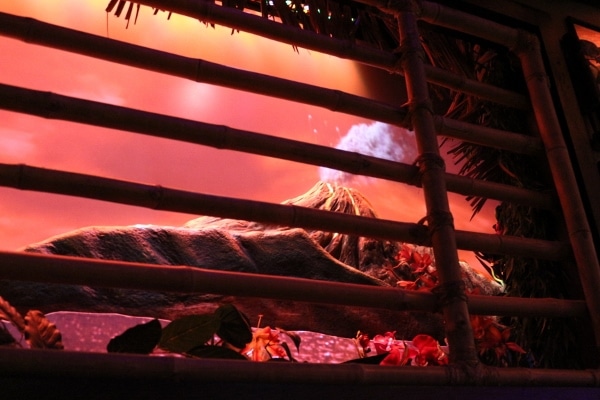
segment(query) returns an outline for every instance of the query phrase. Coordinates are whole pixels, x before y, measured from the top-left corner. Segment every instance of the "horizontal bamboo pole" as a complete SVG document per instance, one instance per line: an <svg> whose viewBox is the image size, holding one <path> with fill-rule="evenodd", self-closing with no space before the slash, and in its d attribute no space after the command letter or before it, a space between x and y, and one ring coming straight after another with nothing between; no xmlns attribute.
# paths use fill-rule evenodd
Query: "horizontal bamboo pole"
<svg viewBox="0 0 600 400"><path fill-rule="evenodd" d="M136 67L189 79L198 82L208 83L309 104L400 126L408 127L407 110L336 90L328 89L232 68L209 62L150 49L36 21L37 20L0 13L0 34L20 39L30 43L35 43ZM487 129L464 123L457 127L457 123L438 116L438 134L480 144L493 146L518 153L533 154L541 150L537 139L519 134Z"/></svg>
<svg viewBox="0 0 600 400"><path fill-rule="evenodd" d="M399 55L365 46L360 46L349 40L341 40L279 23L232 8L219 6L211 2L180 0L143 0L138 3L162 9L203 21L237 29L284 43L332 55L340 58L347 59L403 75L403 70L399 66ZM482 83L427 64L425 70L428 81L437 85L473 95L500 104L519 109L531 109L527 96Z"/></svg>
<svg viewBox="0 0 600 400"><path fill-rule="evenodd" d="M315 165L419 186L418 167L322 146L235 129L226 126L209 124L200 122L65 96L0 84L0 108L31 114L46 118L67 120L110 128L124 130L224 149L240 151ZM527 204L532 206L551 209L555 206L553 198L547 194L496 183L476 180L458 175L446 174L448 182L448 190L468 196L478 196Z"/></svg>
<svg viewBox="0 0 600 400"><path fill-rule="evenodd" d="M309 104L340 112L347 113L391 124L401 124L407 113L400 108L337 90L329 89L225 66L207 61L178 55L111 39L41 22L30 18L18 17L0 12L0 34L19 39L29 43L47 46L109 61L201 82Z"/></svg>
<svg viewBox="0 0 600 400"><path fill-rule="evenodd" d="M517 42L520 35L518 29L507 26L492 20L479 17L430 1L419 1L419 18L424 21L434 25L448 28L484 39L493 43L497 43L511 49L513 45Z"/></svg>
<svg viewBox="0 0 600 400"><path fill-rule="evenodd" d="M437 134L467 142L509 151L520 154L543 157L544 148L541 139L529 136L471 124L456 120L435 115L433 118Z"/></svg>
<svg viewBox="0 0 600 400"><path fill-rule="evenodd" d="M0 252L0 275L4 279L62 284L67 284L192 294L219 294L337 305L355 306L400 311L417 311L437 312L438 306L435 295L428 292L404 290L396 288L323 281L308 279L213 270L183 266L170 266L59 256L52 256L20 252ZM528 299L471 295L469 299L469 307L475 314L488 315L535 316L562 318L585 316L587 310L584 301L551 299Z"/></svg>
<svg viewBox="0 0 600 400"><path fill-rule="evenodd" d="M121 381L126 385L140 383L147 385L160 382L170 382L174 385L194 383L201 394L202 384L217 383L247 383L256 385L283 384L365 386L372 386L375 394L378 387L391 385L396 386L483 386L493 391L495 387L533 387L537 388L554 387L563 389L569 387L599 387L600 370L574 370L515 368L497 368L481 366L476 368L456 367L452 366L423 368L411 366L397 367L383 367L375 365L350 364L278 363L261 363L237 360L199 359L176 357L152 357L141 355L110 353L110 354L48 350L26 350L0 347L0 373L6 377L39 379L40 377L65 381L84 379L93 384L93 378ZM226 388L232 386L225 385L222 393L227 393Z"/></svg>
<svg viewBox="0 0 600 400"><path fill-rule="evenodd" d="M95 199L145 207L158 210L166 210L197 215L207 215L309 229L315 229L387 240L407 242L423 245L431 245L427 227L420 224L398 222L384 219L372 218L296 206L203 194L89 175L38 168L24 165L0 164L0 185L25 190L32 190ZM564 260L570 255L568 246L560 242L469 232L459 230L455 232L459 249L478 251L490 254L503 254L551 260Z"/></svg>

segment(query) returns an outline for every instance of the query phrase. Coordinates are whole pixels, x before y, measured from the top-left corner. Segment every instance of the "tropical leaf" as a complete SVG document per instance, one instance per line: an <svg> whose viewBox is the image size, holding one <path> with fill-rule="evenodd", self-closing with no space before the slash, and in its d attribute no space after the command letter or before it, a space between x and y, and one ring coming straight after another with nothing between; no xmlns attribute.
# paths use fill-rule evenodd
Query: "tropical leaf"
<svg viewBox="0 0 600 400"><path fill-rule="evenodd" d="M19 312L17 312L15 308L11 306L9 302L0 297L0 319L9 320L22 334L25 330L25 322L23 318Z"/></svg>
<svg viewBox="0 0 600 400"><path fill-rule="evenodd" d="M224 304L217 309L214 314L220 323L216 334L222 339L237 348L243 349L246 345L246 344L252 341L252 331L248 317L231 304Z"/></svg>
<svg viewBox="0 0 600 400"><path fill-rule="evenodd" d="M50 322L40 310L30 310L26 315L24 319L25 323L25 328L24 335L31 348L56 349L63 349L62 336L56 325Z"/></svg>
<svg viewBox="0 0 600 400"><path fill-rule="evenodd" d="M298 352L300 347L301 342L301 338L296 332L292 332L284 330L280 328L276 328L280 333L284 334L290 338L294 344Z"/></svg>
<svg viewBox="0 0 600 400"><path fill-rule="evenodd" d="M160 323L156 318L146 323L137 325L126 330L126 331L110 340L107 346L107 351L110 353L123 353L146 354L151 353L158 343L161 337L162 329Z"/></svg>
<svg viewBox="0 0 600 400"><path fill-rule="evenodd" d="M288 344L287 343L282 341L279 345L283 348L289 360L289 361L296 362L298 361L293 357L293 356L290 349ZM275 359L271 359L271 361L273 360L277 360L276 357Z"/></svg>
<svg viewBox="0 0 600 400"><path fill-rule="evenodd" d="M162 330L162 335L158 344L162 349L177 353L186 353L192 349L205 344L212 339L219 328L220 320L215 315L207 314L202 315L195 315L187 316L174 320Z"/></svg>

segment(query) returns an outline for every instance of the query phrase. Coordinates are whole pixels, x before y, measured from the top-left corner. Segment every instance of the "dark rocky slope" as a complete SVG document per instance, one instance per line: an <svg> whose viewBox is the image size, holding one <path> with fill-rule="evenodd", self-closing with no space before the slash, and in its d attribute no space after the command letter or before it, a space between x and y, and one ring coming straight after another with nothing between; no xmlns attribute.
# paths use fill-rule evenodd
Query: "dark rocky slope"
<svg viewBox="0 0 600 400"><path fill-rule="evenodd" d="M209 217L199 217L180 227L141 225L122 227L93 227L81 229L28 246L25 251L49 254L171 265L183 265L222 270L287 276L370 285L392 286L396 279L388 275L384 266L394 264L400 244L347 235L285 227L267 226L258 223ZM264 325L278 326L291 330L311 330L341 336L353 336L358 329L374 333L396 330L399 337L409 339L421 332L443 339L443 328L440 316L427 313L396 312L363 308L320 305L306 303L210 295L189 295L5 281L0 283L0 295L19 308L35 308L47 312L60 310L114 312L172 319L185 314L203 312L214 309L221 302L232 302L255 322L261 313ZM355 190L320 182L304 195L284 203L373 217L375 213L365 198ZM484 291L498 289L484 279L470 284L483 287Z"/></svg>

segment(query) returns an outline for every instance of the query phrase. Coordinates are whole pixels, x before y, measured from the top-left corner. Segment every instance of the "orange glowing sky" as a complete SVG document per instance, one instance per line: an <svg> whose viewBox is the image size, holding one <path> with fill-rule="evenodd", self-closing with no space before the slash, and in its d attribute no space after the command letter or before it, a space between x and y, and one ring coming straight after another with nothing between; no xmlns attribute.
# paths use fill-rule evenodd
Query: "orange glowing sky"
<svg viewBox="0 0 600 400"><path fill-rule="evenodd" d="M34 166L79 172L205 193L275 202L298 196L314 185L319 178L318 168L276 159L215 149L67 122L44 119L0 110L0 163L22 163ZM194 82L29 44L0 36L0 82L155 112L333 147L355 124L375 122L306 105ZM393 91L403 78L383 73L369 73L352 62L302 49L297 52L290 46L242 33L233 33L226 27L211 28L195 20L174 15L168 21L164 12L153 17L151 8L142 7L137 23L125 29L126 21L103 12L109 0L81 1L20 0L0 3L0 11L29 17L74 29L243 69L300 81L368 97L375 96L369 90L375 86ZM85 226L145 224L180 225L194 216L62 196L0 188L0 250L15 250L30 243ZM355 185L370 200L380 217L406 222L415 222L425 215L421 189L391 182L373 180ZM451 205L457 229L493 233L493 204L487 205L483 213L470 221L471 209L463 197L451 195ZM475 264L468 252L460 256Z"/></svg>

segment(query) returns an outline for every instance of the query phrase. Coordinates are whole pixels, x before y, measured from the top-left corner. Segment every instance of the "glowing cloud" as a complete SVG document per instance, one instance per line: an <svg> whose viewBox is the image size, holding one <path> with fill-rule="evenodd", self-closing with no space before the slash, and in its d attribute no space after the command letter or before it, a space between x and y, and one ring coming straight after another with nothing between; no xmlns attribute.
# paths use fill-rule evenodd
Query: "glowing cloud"
<svg viewBox="0 0 600 400"><path fill-rule="evenodd" d="M361 124L353 125L336 146L337 149L354 152L379 158L400 162L412 162L416 154L416 147L414 141L414 133L405 129L379 122L375 122L370 124ZM318 170L322 181L340 184L348 186L358 183L368 183L373 179L366 177L358 176L345 172L322 167Z"/></svg>

